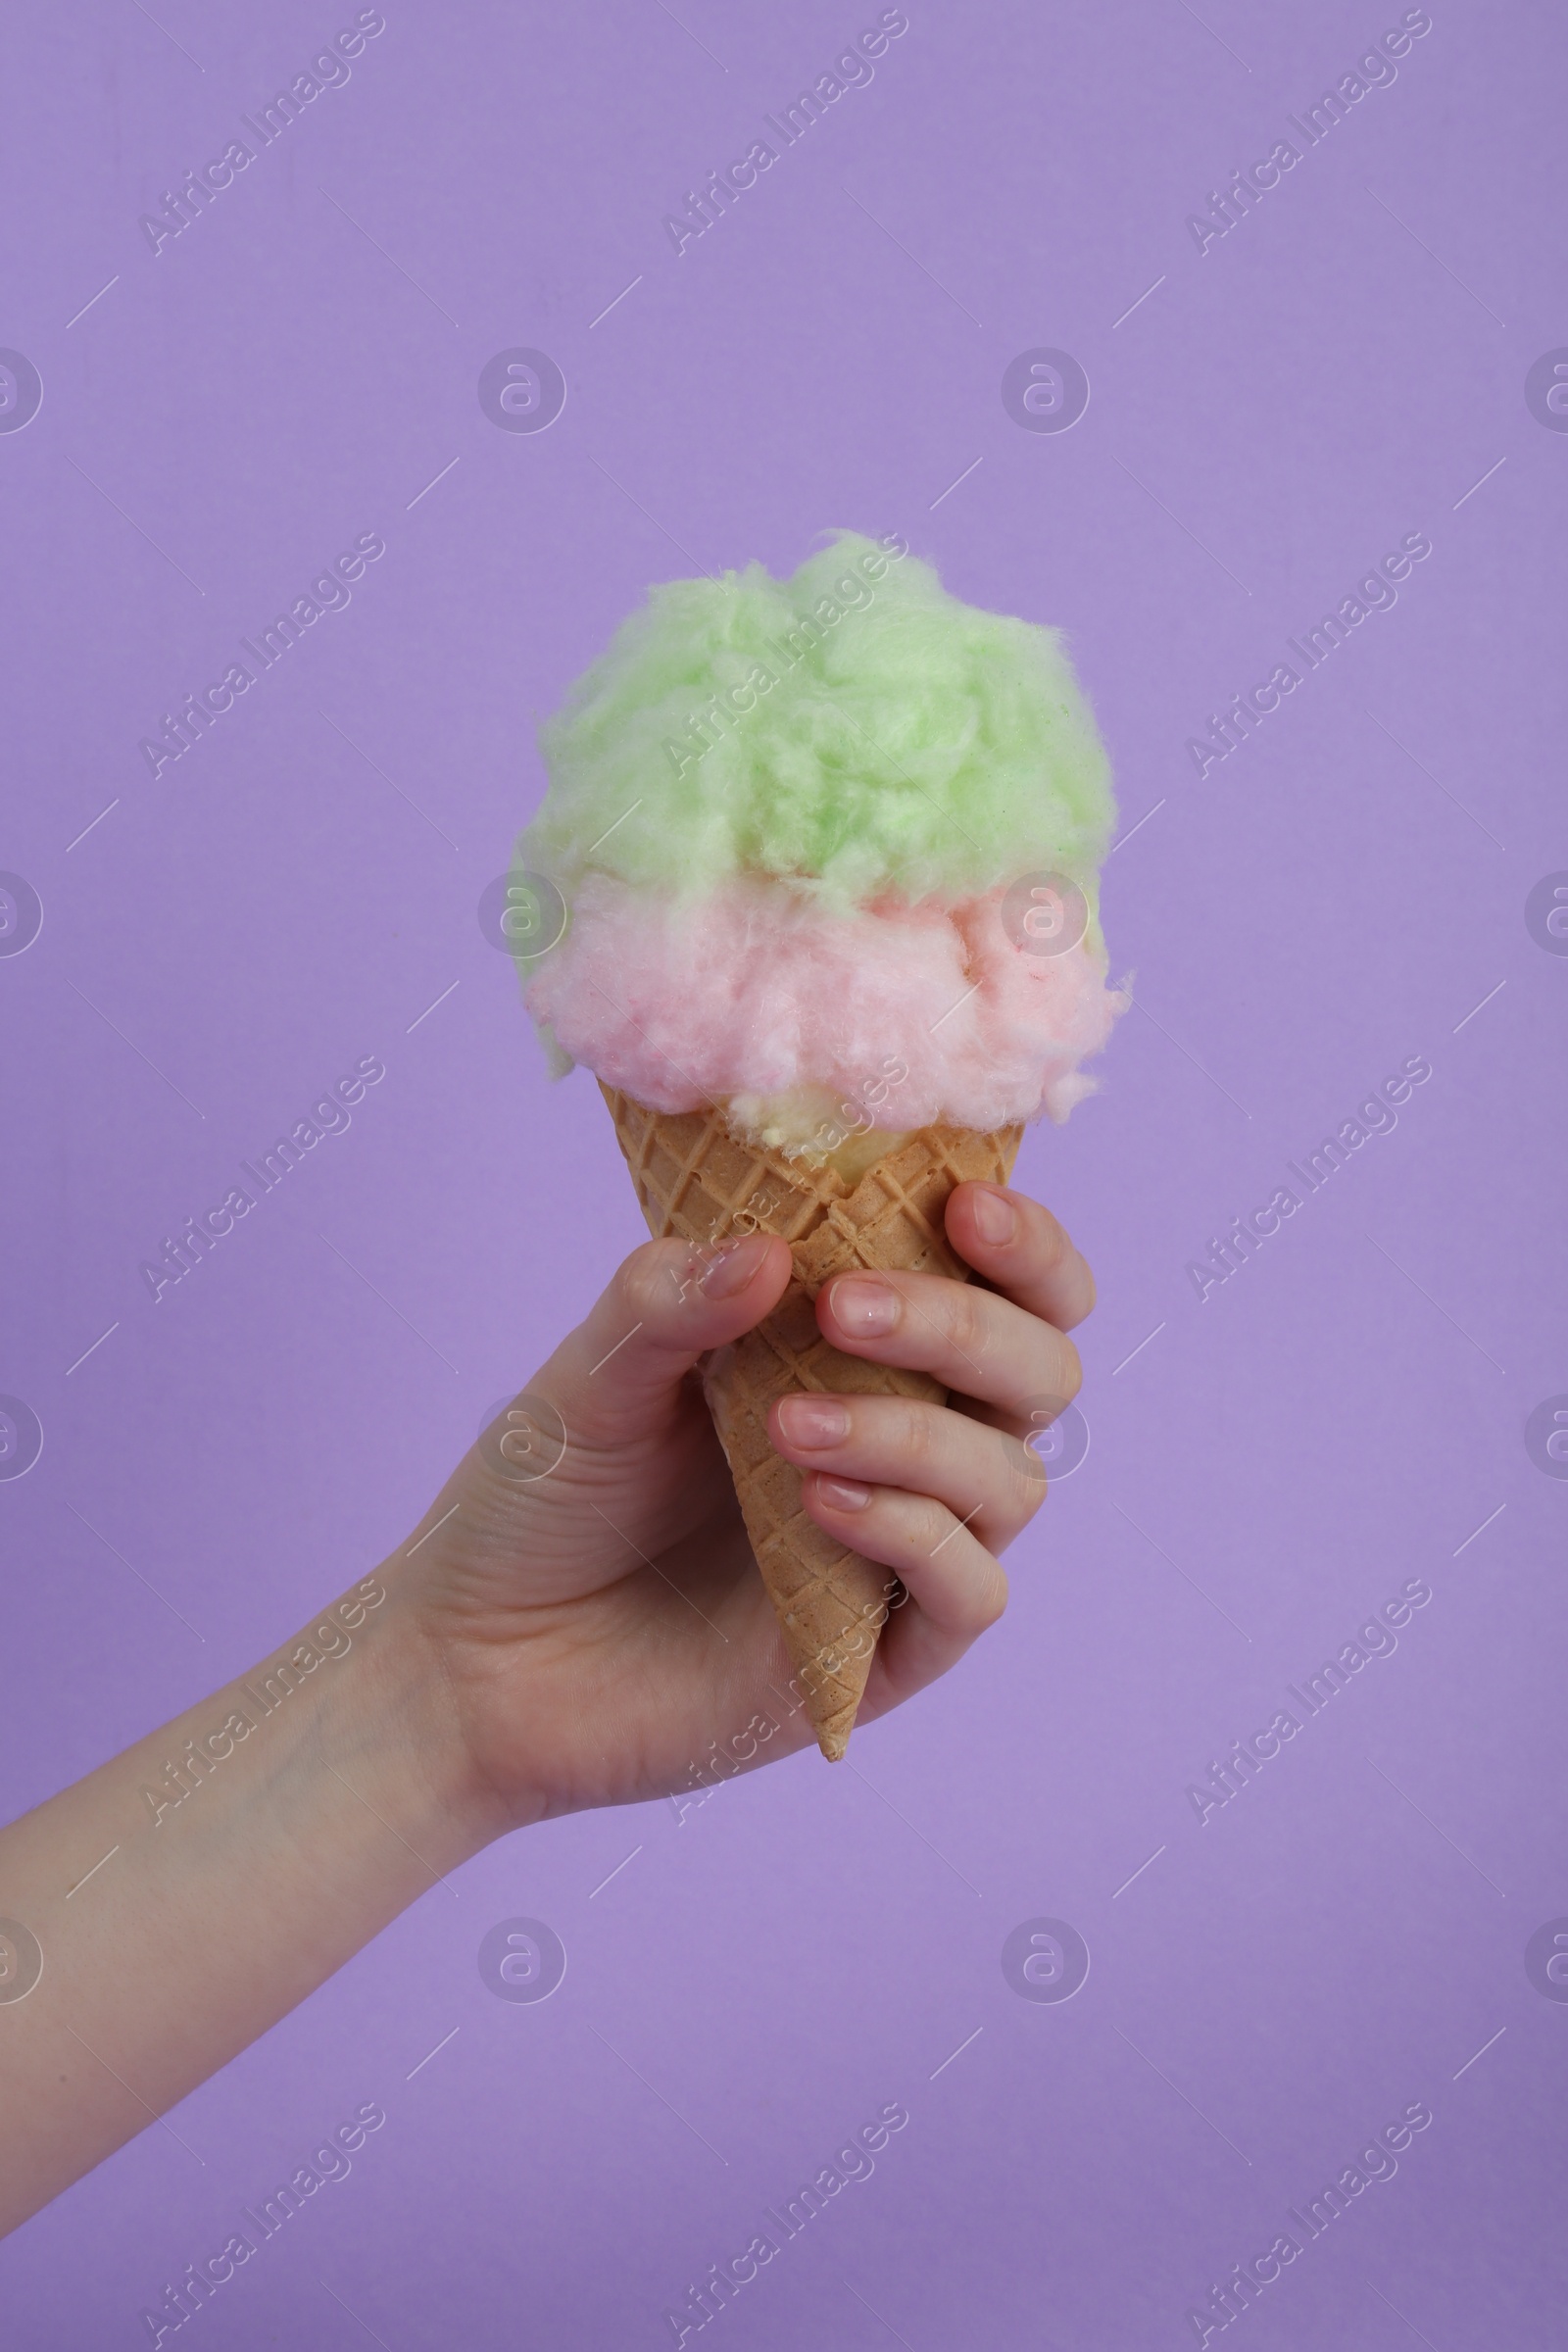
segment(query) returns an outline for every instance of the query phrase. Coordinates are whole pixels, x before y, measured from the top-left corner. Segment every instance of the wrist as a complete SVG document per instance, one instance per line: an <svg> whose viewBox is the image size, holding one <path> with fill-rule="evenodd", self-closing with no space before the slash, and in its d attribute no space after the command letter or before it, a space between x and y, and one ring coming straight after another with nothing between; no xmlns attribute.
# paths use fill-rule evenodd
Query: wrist
<svg viewBox="0 0 1568 2352"><path fill-rule="evenodd" d="M386 1591L386 1601L366 1660L368 1670L359 1689L349 1693L332 1759L338 1770L431 1863L443 1871L453 1869L529 1816L507 1807L475 1767L457 1685L450 1670L447 1643L425 1621L409 1579L384 1566L374 1580ZM368 1774L363 1785L355 1779L354 1759L362 1760Z"/></svg>

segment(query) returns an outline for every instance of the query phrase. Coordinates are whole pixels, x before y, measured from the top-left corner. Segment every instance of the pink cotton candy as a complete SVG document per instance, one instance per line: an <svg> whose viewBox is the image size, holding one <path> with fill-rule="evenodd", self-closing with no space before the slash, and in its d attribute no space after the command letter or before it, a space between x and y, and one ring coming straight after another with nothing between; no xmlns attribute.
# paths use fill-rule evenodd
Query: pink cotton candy
<svg viewBox="0 0 1568 2352"><path fill-rule="evenodd" d="M1056 956L1024 952L1004 930L1001 890L950 907L937 903L831 912L780 883L741 877L694 906L592 871L578 890L565 938L541 963L525 992L529 1011L565 1054L651 1107L674 1113L740 1096L772 1097L811 1088L860 1103L881 1084L875 1125L906 1131L938 1120L983 1130L1047 1114L1058 1121L1094 1085L1078 1064L1102 1047L1126 998L1105 986L1104 956L1086 942ZM886 1071L902 1063L908 1072L887 1092Z"/></svg>

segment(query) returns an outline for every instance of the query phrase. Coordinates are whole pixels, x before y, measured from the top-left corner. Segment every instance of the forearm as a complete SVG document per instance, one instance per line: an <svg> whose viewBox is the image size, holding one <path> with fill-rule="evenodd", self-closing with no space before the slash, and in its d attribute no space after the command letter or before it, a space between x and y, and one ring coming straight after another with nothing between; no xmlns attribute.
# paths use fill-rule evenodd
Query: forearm
<svg viewBox="0 0 1568 2352"><path fill-rule="evenodd" d="M500 1824L482 1820L465 1784L454 1710L434 1653L420 1638L408 1604L384 1576L367 1580L257 1668L0 1833L0 1920L21 1924L0 1949L0 2232L12 2228L152 2121L299 2002L414 1899L478 1848Z"/></svg>

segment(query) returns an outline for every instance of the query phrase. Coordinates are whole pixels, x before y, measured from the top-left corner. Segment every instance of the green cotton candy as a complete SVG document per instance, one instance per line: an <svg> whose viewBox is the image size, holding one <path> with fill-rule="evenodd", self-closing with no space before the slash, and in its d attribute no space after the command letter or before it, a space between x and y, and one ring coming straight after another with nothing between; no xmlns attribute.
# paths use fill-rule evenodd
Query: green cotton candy
<svg viewBox="0 0 1568 2352"><path fill-rule="evenodd" d="M878 541L843 531L782 583L755 562L739 572L656 586L540 731L550 790L517 848L521 863L556 878L569 898L589 867L690 901L741 872L790 881L831 905L970 896L1029 872L1062 871L1091 892L1115 817L1106 755L1057 631L962 604L896 534Z"/></svg>

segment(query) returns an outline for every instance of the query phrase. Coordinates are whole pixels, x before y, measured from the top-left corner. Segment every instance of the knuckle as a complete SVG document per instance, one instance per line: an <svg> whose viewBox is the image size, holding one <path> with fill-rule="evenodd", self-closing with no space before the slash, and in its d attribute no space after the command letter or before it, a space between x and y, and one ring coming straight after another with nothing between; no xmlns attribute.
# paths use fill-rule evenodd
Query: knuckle
<svg viewBox="0 0 1568 2352"><path fill-rule="evenodd" d="M893 1490L889 1496L889 1505L896 1519L899 1543L912 1558L923 1561L939 1555L939 1547L954 1526L954 1515L932 1497L913 1492Z"/></svg>
<svg viewBox="0 0 1568 2352"><path fill-rule="evenodd" d="M998 1622L1004 1613L1009 1595L1007 1579L1000 1564L988 1556L989 1573L978 1600L975 1613L980 1631L985 1631Z"/></svg>
<svg viewBox="0 0 1568 2352"><path fill-rule="evenodd" d="M1009 1502L1012 1509L1023 1511L1025 1524L1032 1518L1045 1498L1047 1489L1046 1472L1039 1458L1022 1439L1007 1432L999 1432L1010 1491Z"/></svg>
<svg viewBox="0 0 1568 2352"><path fill-rule="evenodd" d="M1072 1254L1072 1244L1064 1228L1052 1210L1037 1203L1038 1217L1036 1249L1040 1270L1048 1274L1057 1272Z"/></svg>
<svg viewBox="0 0 1568 2352"><path fill-rule="evenodd" d="M950 1555L957 1550L960 1543L957 1515L942 1503L922 1495L917 1502L915 1524L916 1540L927 1558L941 1556L944 1550Z"/></svg>
<svg viewBox="0 0 1568 2352"><path fill-rule="evenodd" d="M988 1342L988 1324L981 1297L968 1285L956 1286L950 1299L947 1320L947 1335L951 1345L965 1356L977 1358L984 1354Z"/></svg>
<svg viewBox="0 0 1568 2352"><path fill-rule="evenodd" d="M890 1429L891 1450L903 1469L914 1473L926 1472L934 1463L938 1452L938 1438L932 1408L911 1399L901 1401L895 1410Z"/></svg>
<svg viewBox="0 0 1568 2352"><path fill-rule="evenodd" d="M1051 1280L1068 1273L1076 1278L1073 1286L1082 1290L1083 1302L1075 1311L1075 1320L1084 1318L1093 1310L1098 1296L1092 1271L1068 1233L1052 1211L1040 1205L1038 1209L1039 1224L1036 1245L1036 1273L1039 1278Z"/></svg>

